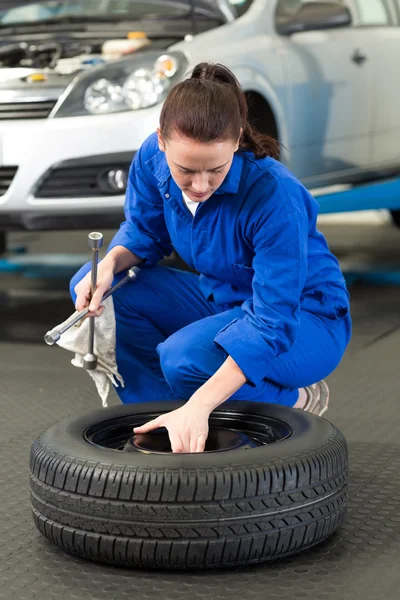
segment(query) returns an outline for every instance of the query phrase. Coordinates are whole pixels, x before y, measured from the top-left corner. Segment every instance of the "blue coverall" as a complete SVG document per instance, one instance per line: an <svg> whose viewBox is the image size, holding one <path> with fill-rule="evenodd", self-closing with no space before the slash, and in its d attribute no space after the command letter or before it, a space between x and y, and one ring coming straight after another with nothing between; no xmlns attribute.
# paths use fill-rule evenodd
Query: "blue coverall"
<svg viewBox="0 0 400 600"><path fill-rule="evenodd" d="M121 288L114 296L116 323L116 353L118 369L126 384L116 389L123 403L178 399L186 400L215 373L229 355L235 360L248 380L231 398L292 405L297 401L299 388L316 382L330 374L338 365L351 337L351 324L348 291L337 260L330 251L324 237L316 228L318 204L302 184L279 162L271 158L257 160L251 152L237 152L227 176L218 190L207 200L199 205L194 217L185 204L181 192L172 178L164 153L159 150L156 134L152 134L138 151L131 166L125 205L125 219L108 248L122 245L144 260L137 280ZM156 265L158 261L172 252L173 248L199 274ZM71 295L75 302L74 287L91 268L88 262L71 280Z"/></svg>

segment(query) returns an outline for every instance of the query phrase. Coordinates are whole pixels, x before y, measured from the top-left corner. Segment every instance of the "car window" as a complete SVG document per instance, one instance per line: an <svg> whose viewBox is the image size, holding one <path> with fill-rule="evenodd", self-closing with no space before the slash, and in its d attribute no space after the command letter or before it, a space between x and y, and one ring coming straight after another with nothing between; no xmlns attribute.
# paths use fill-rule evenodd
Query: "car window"
<svg viewBox="0 0 400 600"><path fill-rule="evenodd" d="M360 26L369 26L390 25L390 17L384 0L355 0L355 4L358 12Z"/></svg>
<svg viewBox="0 0 400 600"><path fill-rule="evenodd" d="M239 17L243 15L253 3L253 0L228 0L229 4L233 7L236 13Z"/></svg>
<svg viewBox="0 0 400 600"><path fill-rule="evenodd" d="M276 11L278 15L283 16L288 16L293 13L297 12L301 5L307 3L313 2L317 2L320 0L279 0ZM336 0L336 4L345 4L344 0Z"/></svg>

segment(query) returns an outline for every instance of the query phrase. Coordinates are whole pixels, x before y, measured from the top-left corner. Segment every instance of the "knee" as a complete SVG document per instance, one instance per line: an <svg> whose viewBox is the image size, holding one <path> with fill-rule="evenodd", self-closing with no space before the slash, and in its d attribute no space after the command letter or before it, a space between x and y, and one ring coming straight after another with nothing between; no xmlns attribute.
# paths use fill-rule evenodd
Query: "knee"
<svg viewBox="0 0 400 600"><path fill-rule="evenodd" d="M174 394L181 399L187 399L216 372L223 362L223 356L217 356L213 349L207 349L196 343L195 339L188 339L188 335L184 330L180 330L172 335L156 347L159 357L162 371L167 382Z"/></svg>
<svg viewBox="0 0 400 600"><path fill-rule="evenodd" d="M161 369L168 384L175 395L183 399L188 399L195 390L194 380L196 379L196 358L191 348L184 341L179 331L172 335L163 342L157 346L157 351L159 355Z"/></svg>
<svg viewBox="0 0 400 600"><path fill-rule="evenodd" d="M91 262L88 262L80 268L76 274L72 277L70 281L69 288L70 294L73 301L75 303L76 298L76 294L74 289L75 287L91 269Z"/></svg>

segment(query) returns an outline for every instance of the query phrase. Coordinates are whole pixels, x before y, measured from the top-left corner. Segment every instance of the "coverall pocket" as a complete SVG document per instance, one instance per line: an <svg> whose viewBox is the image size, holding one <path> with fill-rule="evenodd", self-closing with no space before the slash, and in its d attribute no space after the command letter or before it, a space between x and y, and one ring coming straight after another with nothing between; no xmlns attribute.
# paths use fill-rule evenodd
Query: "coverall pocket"
<svg viewBox="0 0 400 600"><path fill-rule="evenodd" d="M247 285L251 286L254 275L254 271L252 267L243 264L235 263L234 262L233 267L236 275L238 279L238 281L241 286L245 286Z"/></svg>
<svg viewBox="0 0 400 600"><path fill-rule="evenodd" d="M317 290L313 293L309 293L301 299L301 304L302 308L314 314L329 318L330 319L341 319L345 317L349 314L349 305L344 293L338 293L333 289L327 286L319 290Z"/></svg>

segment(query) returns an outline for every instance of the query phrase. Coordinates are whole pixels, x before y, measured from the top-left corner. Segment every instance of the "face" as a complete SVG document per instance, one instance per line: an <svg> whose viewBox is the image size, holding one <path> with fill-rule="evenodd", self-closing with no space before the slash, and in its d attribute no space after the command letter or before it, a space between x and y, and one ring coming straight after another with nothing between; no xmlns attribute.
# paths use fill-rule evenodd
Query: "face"
<svg viewBox="0 0 400 600"><path fill-rule="evenodd" d="M181 136L177 133L167 140L163 139L160 132L158 132L159 149L165 152L167 162L174 180L180 189L192 200L196 202L204 202L220 187L229 171L234 157L234 153L238 148L238 144L231 140L209 142L209 143L200 142Z"/></svg>

